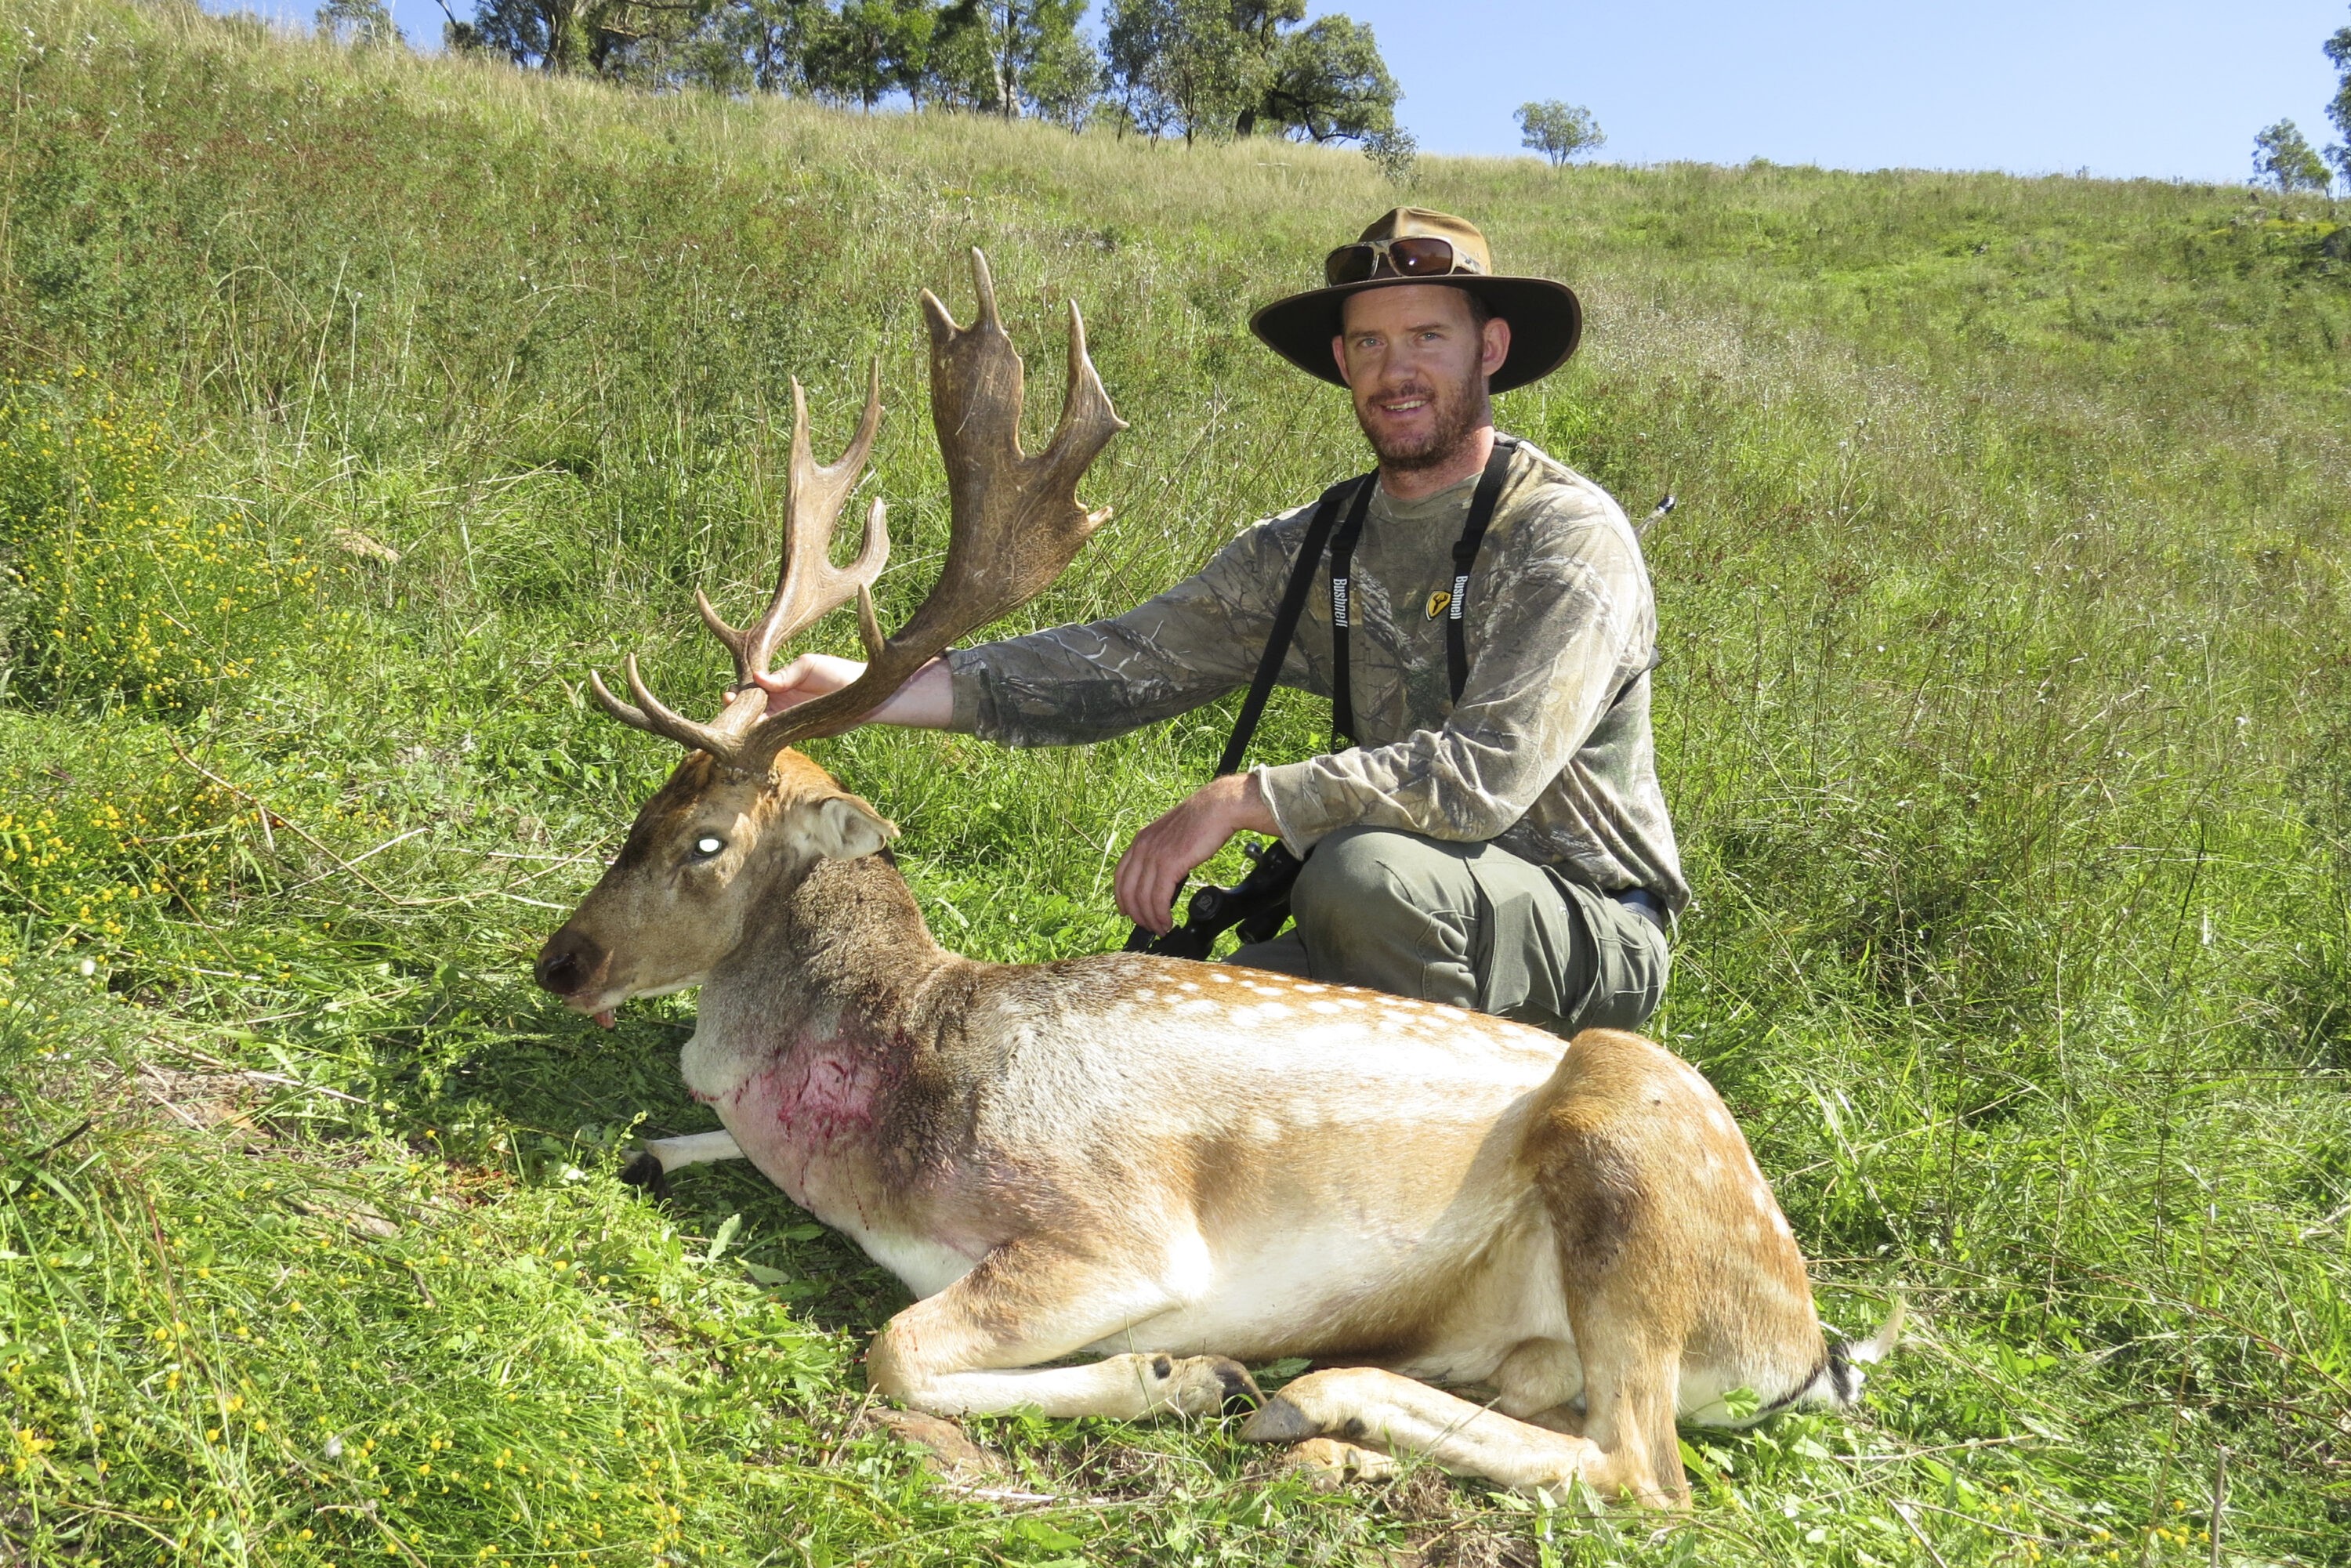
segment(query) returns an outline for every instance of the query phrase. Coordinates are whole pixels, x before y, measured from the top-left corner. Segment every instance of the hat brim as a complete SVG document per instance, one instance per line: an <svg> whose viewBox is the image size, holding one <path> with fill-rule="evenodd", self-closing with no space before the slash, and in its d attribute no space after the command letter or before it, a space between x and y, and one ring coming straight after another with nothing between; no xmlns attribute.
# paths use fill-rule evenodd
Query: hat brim
<svg viewBox="0 0 2351 1568"><path fill-rule="evenodd" d="M1552 372L1573 355L1581 339L1581 302L1571 288L1552 279L1457 273L1436 278L1381 277L1353 284L1327 287L1279 299L1259 309L1249 319L1250 331L1275 352L1304 372L1336 385L1345 385L1332 355L1332 341L1340 334L1342 304L1350 295L1408 284L1460 287L1479 295L1495 315L1510 322L1512 345L1503 363L1489 379L1489 391L1498 393L1532 382Z"/></svg>

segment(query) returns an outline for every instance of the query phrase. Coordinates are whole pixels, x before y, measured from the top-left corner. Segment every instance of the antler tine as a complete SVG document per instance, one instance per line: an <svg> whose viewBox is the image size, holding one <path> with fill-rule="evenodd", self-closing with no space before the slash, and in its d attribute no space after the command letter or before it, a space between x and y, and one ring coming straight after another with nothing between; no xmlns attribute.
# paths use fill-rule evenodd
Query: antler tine
<svg viewBox="0 0 2351 1568"><path fill-rule="evenodd" d="M1007 614L1058 579L1110 510L1089 510L1076 500L1075 487L1092 461L1125 423L1118 418L1086 351L1082 319L1071 303L1069 382L1061 419L1047 449L1032 457L1020 452L1019 434L1025 368L1000 320L987 258L975 247L970 256L978 311L971 326L959 328L936 297L925 289L920 298L932 338L932 398L935 426L948 476L951 507L950 538L945 564L931 593L898 632L883 641L871 618L870 599L861 596L861 624L871 653L865 675L841 690L767 719L746 741L765 756L796 740L840 733L859 722L918 669L969 632Z"/></svg>
<svg viewBox="0 0 2351 1568"><path fill-rule="evenodd" d="M1087 467L1113 434L1129 427L1116 414L1089 353L1083 319L1075 299L1069 300L1069 343L1066 393L1062 413L1041 461L1071 466L1067 477L1074 506L1074 487ZM1087 535L1112 517L1111 507L1087 514Z"/></svg>
<svg viewBox="0 0 2351 1568"><path fill-rule="evenodd" d="M625 660L624 674L634 705L618 698L605 685L599 672L590 671L590 684L596 697L611 715L627 726L707 752L724 763L735 763L743 753L750 714L737 717L737 706L747 708L747 704L731 706L726 717L737 723L725 728L700 724L676 713L652 695L642 676L634 654ZM765 708L764 694L759 706Z"/></svg>
<svg viewBox="0 0 2351 1568"><path fill-rule="evenodd" d="M698 588L695 604L705 624L734 655L738 687L767 670L776 652L787 640L846 601L880 575L890 553L884 505L877 498L870 509L860 556L846 569L832 568L828 554L841 507L862 476L881 421L879 358L872 365L869 393L856 433L841 456L831 465L817 465L812 455L805 390L796 377L791 383L794 414L789 473L789 490L778 579L769 604L758 623L740 631L723 621Z"/></svg>

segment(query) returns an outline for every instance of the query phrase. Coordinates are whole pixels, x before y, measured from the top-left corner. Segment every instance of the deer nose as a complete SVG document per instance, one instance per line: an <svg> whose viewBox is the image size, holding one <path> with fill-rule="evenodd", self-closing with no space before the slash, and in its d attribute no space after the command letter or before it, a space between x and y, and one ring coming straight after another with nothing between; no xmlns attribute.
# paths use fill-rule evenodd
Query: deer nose
<svg viewBox="0 0 2351 1568"><path fill-rule="evenodd" d="M543 988L557 995L569 997L588 987L601 968L603 955L596 951L592 943L567 927L550 938L538 956L535 968L535 980Z"/></svg>

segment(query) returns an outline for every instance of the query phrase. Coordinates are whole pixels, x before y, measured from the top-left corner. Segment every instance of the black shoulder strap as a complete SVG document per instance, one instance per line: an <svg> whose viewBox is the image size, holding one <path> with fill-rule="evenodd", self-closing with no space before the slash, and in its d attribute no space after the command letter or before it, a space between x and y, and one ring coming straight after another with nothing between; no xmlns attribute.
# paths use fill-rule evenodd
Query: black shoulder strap
<svg viewBox="0 0 2351 1568"><path fill-rule="evenodd" d="M1468 670L1464 616L1468 586L1482 538L1493 517L1507 475L1514 442L1497 437L1474 495L1463 532L1454 547L1452 556L1454 571L1446 627L1449 684L1452 702L1458 706L1466 687Z"/></svg>
<svg viewBox="0 0 2351 1568"><path fill-rule="evenodd" d="M1337 483L1324 492L1303 536L1293 569L1277 609L1270 633L1231 736L1217 766L1219 777L1238 770L1285 660L1317 570L1351 488L1356 491L1355 516L1359 518L1375 475Z"/></svg>
<svg viewBox="0 0 2351 1568"><path fill-rule="evenodd" d="M1349 654L1349 636L1352 621L1352 557L1361 535L1370 498L1375 486L1375 476L1368 476L1360 486L1331 545L1330 586L1332 623L1333 655L1332 693L1333 750L1355 744Z"/></svg>
<svg viewBox="0 0 2351 1568"><path fill-rule="evenodd" d="M1352 619L1352 560L1377 480L1376 473L1336 484L1324 492L1311 518L1277 612L1266 648L1217 770L1219 777L1238 769L1283 664L1327 543L1329 549L1333 637L1332 726L1334 748L1356 743L1348 643ZM1498 436L1475 491L1463 532L1453 549L1454 576L1446 629L1451 699L1458 704L1465 688L1468 671L1463 614L1467 588L1482 539L1496 511L1516 441Z"/></svg>

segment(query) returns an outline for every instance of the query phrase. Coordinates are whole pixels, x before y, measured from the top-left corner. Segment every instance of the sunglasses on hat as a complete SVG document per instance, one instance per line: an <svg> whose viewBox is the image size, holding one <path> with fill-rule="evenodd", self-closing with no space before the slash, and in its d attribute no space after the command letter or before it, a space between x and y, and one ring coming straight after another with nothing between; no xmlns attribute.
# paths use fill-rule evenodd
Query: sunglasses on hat
<svg viewBox="0 0 2351 1568"><path fill-rule="evenodd" d="M1411 236L1354 243L1332 250L1325 261L1326 284L1337 286L1364 282L1378 276L1415 277L1436 277L1479 270L1473 261L1458 254L1450 240L1430 236Z"/></svg>

